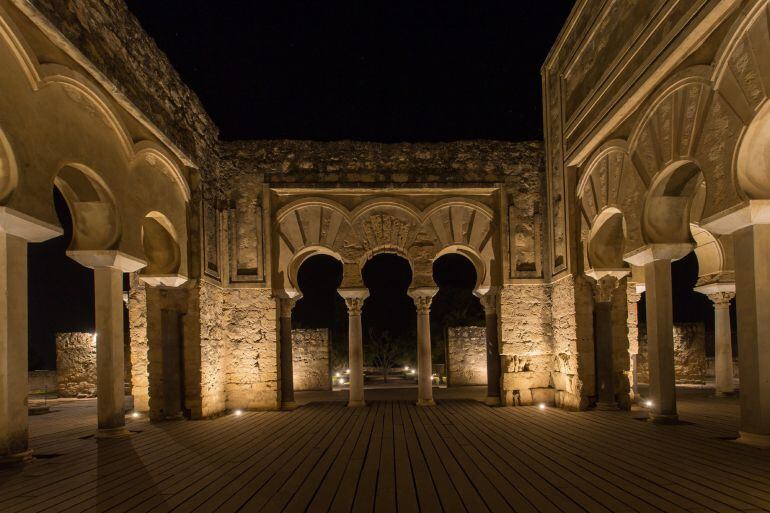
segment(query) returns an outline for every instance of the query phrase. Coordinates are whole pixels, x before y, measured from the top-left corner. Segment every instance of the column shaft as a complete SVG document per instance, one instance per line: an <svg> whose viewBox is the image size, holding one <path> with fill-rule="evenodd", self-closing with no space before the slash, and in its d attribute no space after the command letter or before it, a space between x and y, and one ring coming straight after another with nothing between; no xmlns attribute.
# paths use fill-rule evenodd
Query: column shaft
<svg viewBox="0 0 770 513"><path fill-rule="evenodd" d="M360 308L353 308L348 311L349 319L349 330L348 334L349 338L349 366L350 370L349 379L349 399L348 406L365 406L364 395L363 354L361 312Z"/></svg>
<svg viewBox="0 0 770 513"><path fill-rule="evenodd" d="M644 265L646 284L647 325L650 392L653 403L650 413L651 420L658 422L676 422L678 418L676 405L673 330L671 275L671 260L654 260Z"/></svg>
<svg viewBox="0 0 770 513"><path fill-rule="evenodd" d="M418 306L417 321L418 355L418 405L431 405L435 404L433 399L432 388L432 365L429 306L422 307Z"/></svg>
<svg viewBox="0 0 770 513"><path fill-rule="evenodd" d="M501 367L498 334L498 317L496 309L492 311L487 310L485 315L486 327L487 372L487 404L499 404L500 400L501 388L500 384L501 376Z"/></svg>
<svg viewBox="0 0 770 513"><path fill-rule="evenodd" d="M292 409L296 407L294 395L293 374L292 326L291 325L291 316L294 300L290 299L280 299L280 337L281 347L280 354L281 376L281 404L282 409Z"/></svg>
<svg viewBox="0 0 770 513"><path fill-rule="evenodd" d="M768 265L768 248L770 248L770 225L753 225L734 232L734 242L739 366L741 415L741 441L762 446L770 446L770 311L767 306L770 301L770 265Z"/></svg>
<svg viewBox="0 0 770 513"><path fill-rule="evenodd" d="M94 269L95 297L95 319L97 338L97 396L98 436L105 437L125 436L129 434L125 427L124 404L124 347L122 287L123 281L122 271L114 268L101 267Z"/></svg>
<svg viewBox="0 0 770 513"><path fill-rule="evenodd" d="M0 462L22 461L30 456L28 449L28 419L27 390L28 352L27 245L27 241L0 230Z"/></svg>
<svg viewBox="0 0 770 513"><path fill-rule="evenodd" d="M613 348L612 325L612 302L599 302L595 304L595 319L596 333L595 333L598 391L598 407L612 409L617 408L617 404L615 398L613 378L614 373L613 366Z"/></svg>
<svg viewBox="0 0 770 513"><path fill-rule="evenodd" d="M715 303L715 367L716 395L732 394L735 390L733 376L732 336L730 320L729 298L725 302Z"/></svg>

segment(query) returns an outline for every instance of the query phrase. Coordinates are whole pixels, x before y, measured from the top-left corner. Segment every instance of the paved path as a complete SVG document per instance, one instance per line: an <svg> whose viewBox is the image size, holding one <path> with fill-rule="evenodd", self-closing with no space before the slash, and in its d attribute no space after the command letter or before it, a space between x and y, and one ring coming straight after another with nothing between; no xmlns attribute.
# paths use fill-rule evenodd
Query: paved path
<svg viewBox="0 0 770 513"><path fill-rule="evenodd" d="M644 412L568 412L533 407L489 408L475 401L445 399L435 408L418 408L410 401L374 401L367 408L349 409L337 402L315 402L291 412L248 412L207 421L185 421L154 424L133 421L129 427L137 433L128 440L96 441L93 437L94 401L63 402L54 413L31 418L32 446L40 458L20 470L0 472L0 512L33 511L311 511L446 512L563 511L617 512L634 511L695 512L770 511L770 453L731 442L737 427L738 401L705 398L703 392L680 393L680 410L686 423L674 426L660 426L634 419Z"/></svg>

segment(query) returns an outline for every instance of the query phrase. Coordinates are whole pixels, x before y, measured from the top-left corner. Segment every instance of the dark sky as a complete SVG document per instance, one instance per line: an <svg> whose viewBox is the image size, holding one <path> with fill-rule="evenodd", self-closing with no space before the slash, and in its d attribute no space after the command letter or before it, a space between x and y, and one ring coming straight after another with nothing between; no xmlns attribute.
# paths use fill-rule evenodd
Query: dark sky
<svg viewBox="0 0 770 513"><path fill-rule="evenodd" d="M226 139L270 138L375 140L380 141L434 141L484 138L510 140L543 138L539 70L573 4L572 0L496 1L292 1L128 0L129 7L199 97Z"/></svg>
<svg viewBox="0 0 770 513"><path fill-rule="evenodd" d="M380 2L264 1L128 0L129 7L191 88L197 93L225 139L294 138L325 140L344 139L384 141L436 141L480 138L514 140L543 138L539 69L574 3L569 0L507 1ZM58 331L93 330L92 274L64 256L69 236L30 247L30 368L53 368L53 334ZM393 255L375 258L364 270L373 293L364 312L365 330L386 326L401 336L414 329L413 306L402 285L408 284L408 264ZM297 305L297 320L303 325L315 325L326 318L335 329L346 331L344 306L336 294L337 262L312 258L300 280L318 283L306 291L307 300ZM479 323L481 309L470 293L475 271L462 261L446 257L437 262L436 279L443 288L434 301L434 332L459 309L469 323ZM683 282L676 291L692 287L688 273L681 273ZM68 225L66 208L59 202L63 224ZM683 320L693 317L688 305Z"/></svg>

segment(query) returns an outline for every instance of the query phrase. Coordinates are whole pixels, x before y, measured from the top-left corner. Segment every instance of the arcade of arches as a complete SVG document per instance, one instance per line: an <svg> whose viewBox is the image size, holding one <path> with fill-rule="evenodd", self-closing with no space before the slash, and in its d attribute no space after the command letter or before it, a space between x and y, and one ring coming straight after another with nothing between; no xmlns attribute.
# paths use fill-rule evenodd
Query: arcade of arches
<svg viewBox="0 0 770 513"><path fill-rule="evenodd" d="M736 297L742 442L770 446L770 283L770 6L767 0L655 0L622 7L623 2L578 1L543 67L545 143L478 141L424 144L286 141L222 141L203 107L121 2L0 0L0 267L0 456L24 459L27 448L27 246L62 234L51 197L54 187L62 193L74 223L68 256L95 272L99 436L124 436L123 276L129 274L130 382L134 408L157 420L176 417L210 418L235 409L292 408L291 315L300 294L297 275L305 259L325 254L339 261L343 270L339 293L347 304L351 407L364 405L361 311L369 293L361 276L365 263L382 252L404 257L413 271L408 293L416 305L419 405L432 405L430 307L437 288L432 272L434 261L446 254L460 254L472 263L478 277L473 291L486 311L488 403L515 406L543 402L569 410L628 408L636 398L636 304L645 293L651 418L662 423L677 420L672 324L671 263L695 251L700 270L696 289L714 301L717 392L734 393L729 304ZM106 35L97 20L107 20L118 29ZM122 51L127 42L140 49L135 56Z"/></svg>

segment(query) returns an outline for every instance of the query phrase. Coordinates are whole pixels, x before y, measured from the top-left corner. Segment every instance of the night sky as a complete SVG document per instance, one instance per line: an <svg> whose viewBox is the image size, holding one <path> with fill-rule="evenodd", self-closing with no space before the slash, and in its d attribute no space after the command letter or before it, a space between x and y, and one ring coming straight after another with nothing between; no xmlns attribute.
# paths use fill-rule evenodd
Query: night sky
<svg viewBox="0 0 770 513"><path fill-rule="evenodd" d="M459 2L396 2L246 1L128 0L129 7L179 72L183 80L197 93L225 140L290 138L324 140L347 139L387 142L408 141L443 141L484 138L506 140L543 139L539 69L574 3L569 0ZM64 256L70 233L64 237L30 247L30 368L54 368L53 334L58 331L93 330L93 274ZM411 275L407 262L394 255L379 255L363 271L372 293L363 314L365 334L387 330L394 337L413 337L415 308L405 293ZM339 264L330 258L314 257L300 270L300 285L306 297L296 306L294 318L298 326L327 326L344 339L347 329L346 307L335 291L340 275ZM483 324L483 310L470 293L475 277L473 267L459 256L439 259L433 272L442 290L434 300L432 336L440 339L445 323ZM695 300L675 303L675 317L703 318ZM65 230L69 230L66 208L59 200L59 210ZM675 290L689 291L693 283L674 284Z"/></svg>

